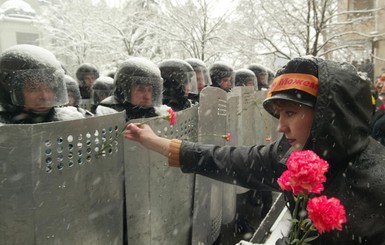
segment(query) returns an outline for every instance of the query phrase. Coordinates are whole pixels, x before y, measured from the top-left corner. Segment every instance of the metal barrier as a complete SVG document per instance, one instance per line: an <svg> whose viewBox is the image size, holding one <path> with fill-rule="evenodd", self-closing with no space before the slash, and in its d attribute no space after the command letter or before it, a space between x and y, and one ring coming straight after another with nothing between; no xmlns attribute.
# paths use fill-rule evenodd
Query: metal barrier
<svg viewBox="0 0 385 245"><path fill-rule="evenodd" d="M167 167L167 159L161 155L147 150L135 142L124 140L120 133L125 127L125 112L109 115L62 122L56 122L31 125L0 125L0 244L123 244L123 218L127 223L127 234L128 244L212 244L217 238L220 232L221 225L233 221L235 214L235 197L238 187L193 174L184 174L177 168ZM146 121L157 134L170 138L177 138L221 145L247 145L265 143L267 139L277 137L273 133L275 123L261 109L261 98L265 97L264 92L256 92L246 87L236 88L228 94L218 88L208 87L201 92L200 105L178 112L176 125L171 126L165 121L159 118L153 118ZM103 142L108 142L111 146L103 155L98 152ZM223 138L230 131L232 140L228 143ZM126 215L122 210L126 204Z"/></svg>
<svg viewBox="0 0 385 245"><path fill-rule="evenodd" d="M0 131L0 244L122 244L122 230L123 218L122 214L123 192L122 139L117 139L112 151L102 156L95 155L102 142L111 137L124 125L124 114L116 114L106 117L92 118L80 120L29 125L1 125Z"/></svg>
<svg viewBox="0 0 385 245"><path fill-rule="evenodd" d="M147 150L135 142L129 141L125 141L124 146L125 178L126 201L127 211L127 222L128 244L188 244L191 239L192 213L194 185L194 174L188 175L184 174L177 168L172 168L168 167L166 158L158 154ZM168 122L158 118L148 122L157 134L170 138L177 138L196 139L198 128L198 108L194 107L181 112L177 112L177 123L173 126L168 125Z"/></svg>

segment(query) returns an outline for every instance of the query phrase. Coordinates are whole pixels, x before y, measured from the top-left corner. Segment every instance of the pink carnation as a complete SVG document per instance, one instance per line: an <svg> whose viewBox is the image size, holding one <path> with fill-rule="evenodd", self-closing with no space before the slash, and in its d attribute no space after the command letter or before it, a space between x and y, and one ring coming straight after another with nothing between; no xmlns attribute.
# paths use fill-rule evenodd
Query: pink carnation
<svg viewBox="0 0 385 245"><path fill-rule="evenodd" d="M229 131L226 135L222 135L222 138L226 140L226 141L230 141L231 139L231 134Z"/></svg>
<svg viewBox="0 0 385 245"><path fill-rule="evenodd" d="M170 125L174 125L176 122L176 113L172 110L174 109L169 108L167 111L169 113L168 118L169 116L169 123Z"/></svg>
<svg viewBox="0 0 385 245"><path fill-rule="evenodd" d="M321 197L316 197L309 200L307 205L308 217L312 221L314 226L318 231L321 234L326 231L327 232L333 229L342 230L342 224L346 223L346 215L345 211L344 206L340 204L340 200L333 197L329 199L325 196L319 196Z"/></svg>
<svg viewBox="0 0 385 245"><path fill-rule="evenodd" d="M289 173L285 173L284 179L286 183L283 190L287 190L289 184L293 192L295 196L299 193L315 193L320 194L323 190L323 184L326 180L325 172L327 171L329 166L327 162L319 157L319 156L312 151L308 150L304 151L298 151L291 153L288 160L286 164L288 169Z"/></svg>
<svg viewBox="0 0 385 245"><path fill-rule="evenodd" d="M277 181L281 189L287 191L291 191L291 186L289 180L290 175L291 175L289 171L287 169L286 171L282 173L282 175L278 179Z"/></svg>

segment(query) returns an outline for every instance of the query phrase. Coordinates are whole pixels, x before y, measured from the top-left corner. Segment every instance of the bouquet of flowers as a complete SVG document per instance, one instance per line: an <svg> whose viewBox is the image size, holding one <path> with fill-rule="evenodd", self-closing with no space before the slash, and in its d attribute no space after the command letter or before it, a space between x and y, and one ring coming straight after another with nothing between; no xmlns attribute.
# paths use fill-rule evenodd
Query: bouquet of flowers
<svg viewBox="0 0 385 245"><path fill-rule="evenodd" d="M310 198L309 195L319 194L324 190L323 183L327 181L325 174L329 167L328 163L311 150L293 152L289 157L287 164L288 170L284 171L277 181L282 190L292 192L294 197L295 205L292 215L292 227L289 236L285 238L286 244L291 244L304 245L318 238L320 234L327 232L333 229L342 230L342 226L346 221L346 216L344 207L336 197L328 198L324 195L316 197Z"/></svg>

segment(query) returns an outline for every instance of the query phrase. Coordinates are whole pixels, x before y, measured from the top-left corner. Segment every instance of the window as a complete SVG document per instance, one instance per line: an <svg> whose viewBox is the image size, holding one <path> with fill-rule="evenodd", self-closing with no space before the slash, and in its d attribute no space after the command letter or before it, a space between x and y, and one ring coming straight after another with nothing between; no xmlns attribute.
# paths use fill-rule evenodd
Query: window
<svg viewBox="0 0 385 245"><path fill-rule="evenodd" d="M348 10L351 11L356 11L373 9L375 6L374 0L350 0L348 4ZM355 13L354 15L355 17L362 16L369 16L373 14L370 12L367 13Z"/></svg>
<svg viewBox="0 0 385 245"><path fill-rule="evenodd" d="M39 37L40 36L36 33L23 33L19 32L17 33L16 34L16 38L17 44L24 44L39 45L38 39Z"/></svg>

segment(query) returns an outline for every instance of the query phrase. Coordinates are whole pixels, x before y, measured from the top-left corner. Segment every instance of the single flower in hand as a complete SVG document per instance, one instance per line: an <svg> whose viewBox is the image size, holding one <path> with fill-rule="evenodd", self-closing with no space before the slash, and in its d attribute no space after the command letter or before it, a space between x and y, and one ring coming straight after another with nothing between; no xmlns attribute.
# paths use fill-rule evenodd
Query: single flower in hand
<svg viewBox="0 0 385 245"><path fill-rule="evenodd" d="M165 120L169 121L170 126L171 125L174 125L176 122L176 113L173 111L174 110L166 105L162 105L159 107L155 107L155 110L158 115Z"/></svg>
<svg viewBox="0 0 385 245"><path fill-rule="evenodd" d="M155 107L155 110L158 115L163 119L168 121L170 125L174 125L176 122L176 114L171 108L166 105L163 105L159 107ZM112 146L110 141L105 141L100 148L100 149L97 154L97 156L105 153L105 151L110 150ZM122 135L124 134L126 128L129 123L127 123L122 129L119 133L116 134L115 139L117 139ZM139 123L137 123L137 126L140 127L147 122L151 120L153 120L153 118L149 118L145 120L144 120Z"/></svg>

